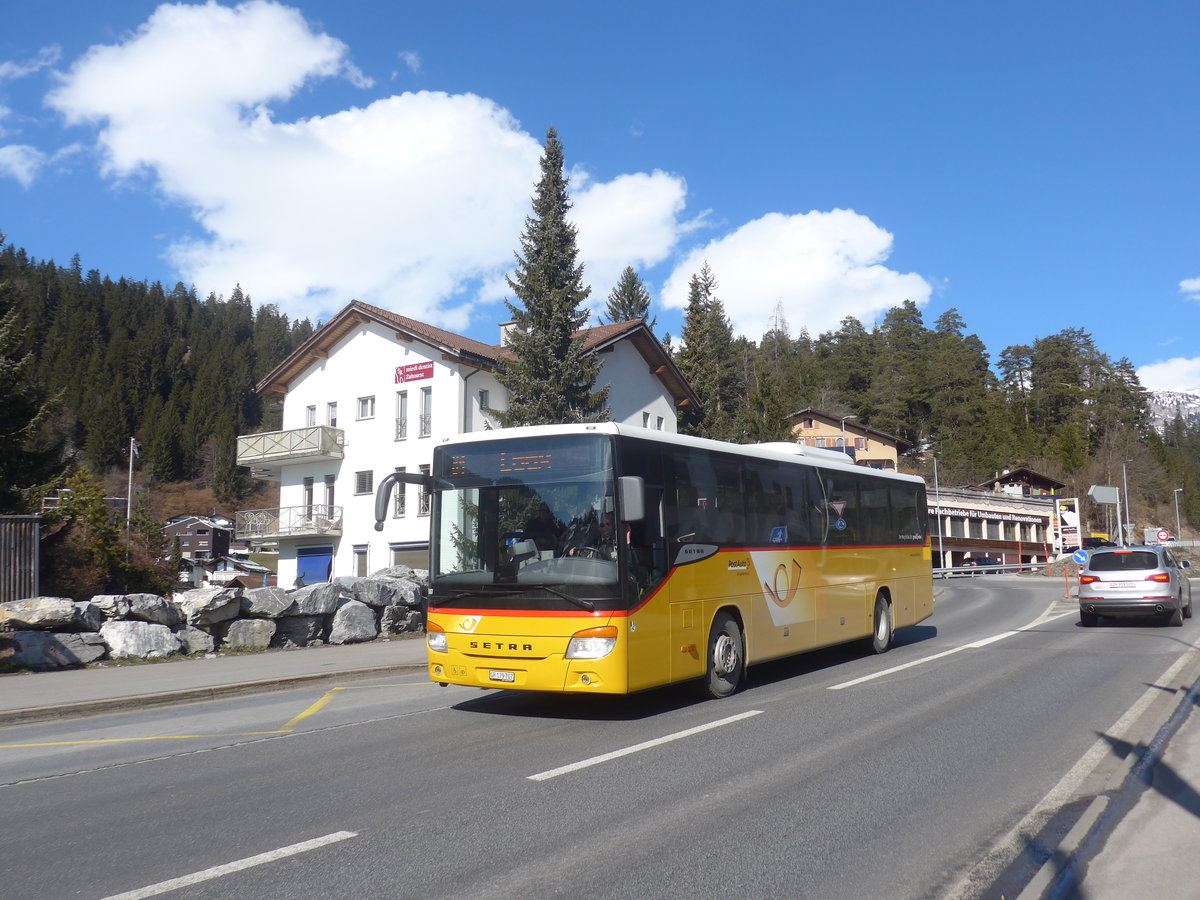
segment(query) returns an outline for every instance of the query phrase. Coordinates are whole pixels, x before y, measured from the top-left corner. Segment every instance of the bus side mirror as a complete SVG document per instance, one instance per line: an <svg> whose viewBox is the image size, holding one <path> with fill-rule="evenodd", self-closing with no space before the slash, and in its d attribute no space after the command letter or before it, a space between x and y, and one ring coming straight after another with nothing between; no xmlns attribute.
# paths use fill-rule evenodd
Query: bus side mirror
<svg viewBox="0 0 1200 900"><path fill-rule="evenodd" d="M375 531L382 531L384 527L384 521L387 516L392 487L397 483L418 485L427 491L431 491L435 480L428 474L393 472L385 476L380 482L376 491L375 502Z"/></svg>
<svg viewBox="0 0 1200 900"><path fill-rule="evenodd" d="M621 515L621 521L626 522L642 521L645 517L644 486L643 478L639 476L620 476L617 487L620 501Z"/></svg>

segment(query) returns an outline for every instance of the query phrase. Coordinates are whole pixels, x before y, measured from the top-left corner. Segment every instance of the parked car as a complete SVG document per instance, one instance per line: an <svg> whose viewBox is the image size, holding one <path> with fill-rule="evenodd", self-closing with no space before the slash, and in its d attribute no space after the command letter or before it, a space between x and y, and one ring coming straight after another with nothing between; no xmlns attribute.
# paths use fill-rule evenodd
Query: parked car
<svg viewBox="0 0 1200 900"><path fill-rule="evenodd" d="M1111 540L1095 537L1086 537L1082 539L1082 545L1084 549L1096 549L1102 547L1115 547L1118 545Z"/></svg>
<svg viewBox="0 0 1200 900"><path fill-rule="evenodd" d="M1094 550L1081 574L1078 594L1081 624L1086 627L1097 626L1100 616L1163 616L1171 626L1181 626L1184 618L1192 617L1191 585L1186 571L1191 564L1186 560L1177 560L1168 548L1157 546L1139 546L1123 548L1098 548Z"/></svg>
<svg viewBox="0 0 1200 900"><path fill-rule="evenodd" d="M977 567L996 566L1002 565L1001 561L997 559L989 557L976 557L967 560L965 564L969 566Z"/></svg>

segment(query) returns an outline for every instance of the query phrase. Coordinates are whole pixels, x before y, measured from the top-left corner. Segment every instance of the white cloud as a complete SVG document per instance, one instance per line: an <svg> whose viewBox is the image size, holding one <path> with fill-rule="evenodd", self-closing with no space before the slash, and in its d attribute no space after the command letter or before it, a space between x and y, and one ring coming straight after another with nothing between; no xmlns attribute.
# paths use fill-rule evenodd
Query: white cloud
<svg viewBox="0 0 1200 900"><path fill-rule="evenodd" d="M51 45L41 49L33 59L25 62L0 61L0 81L13 80L29 76L44 68L54 65L59 59L61 55L61 48L56 45Z"/></svg>
<svg viewBox="0 0 1200 900"><path fill-rule="evenodd" d="M1186 295L1191 299L1196 300L1200 300L1200 277L1182 280L1179 285L1180 291Z"/></svg>
<svg viewBox="0 0 1200 900"><path fill-rule="evenodd" d="M583 172L571 172L570 192L573 205L570 218L577 228L577 242L581 258L585 263L584 281L593 287L589 303L594 308L602 308L610 291L627 265L639 269L651 267L666 259L687 227L678 222L686 201L686 184L681 177L656 170L650 174L621 175L607 183L591 182Z"/></svg>
<svg viewBox="0 0 1200 900"><path fill-rule="evenodd" d="M14 179L25 188L30 188L38 172L46 162L46 156L36 148L26 145L7 145L0 148L0 176L7 176Z"/></svg>
<svg viewBox="0 0 1200 900"><path fill-rule="evenodd" d="M410 51L400 51L397 56L413 74L420 73L422 65L420 56L416 52Z"/></svg>
<svg viewBox="0 0 1200 900"><path fill-rule="evenodd" d="M1200 393L1200 357L1195 358L1175 358L1137 368L1136 373L1142 386L1150 390L1170 391L1192 393Z"/></svg>
<svg viewBox="0 0 1200 900"><path fill-rule="evenodd" d="M669 308L686 308L689 279L707 262L718 282L717 295L722 301L736 333L757 341L771 326L777 304L781 303L793 336L803 327L813 335L836 328L842 319L851 315L869 325L876 315L908 299L922 306L929 300L933 288L919 275L894 271L883 265L892 251L893 236L866 217L847 209L791 215L772 213L744 225L733 232L692 251L677 264L663 287L662 300Z"/></svg>
<svg viewBox="0 0 1200 900"><path fill-rule="evenodd" d="M159 189L190 208L205 235L170 247L168 256L201 293L229 291L237 283L259 303L274 302L294 316L322 317L356 298L452 328L465 329L472 305L510 294L502 285L530 207L542 147L502 108L483 97L432 92L407 93L336 113L291 122L277 121L271 107L314 80L339 76L360 85L365 79L348 61L348 49L338 40L311 30L298 11L276 3L256 0L236 7L161 5L139 29L118 45L93 47L73 66L47 101L71 122L97 122L107 173L115 177L149 173ZM581 257L590 275L664 258L677 241L684 191L682 179L657 172L587 186L577 197L577 214L590 233L581 239Z"/></svg>

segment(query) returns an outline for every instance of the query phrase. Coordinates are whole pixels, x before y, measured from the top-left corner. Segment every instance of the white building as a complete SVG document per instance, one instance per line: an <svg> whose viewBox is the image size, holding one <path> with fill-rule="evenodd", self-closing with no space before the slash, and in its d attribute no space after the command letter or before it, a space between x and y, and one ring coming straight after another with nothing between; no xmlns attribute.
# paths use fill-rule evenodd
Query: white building
<svg viewBox="0 0 1200 900"><path fill-rule="evenodd" d="M264 395L283 395L282 431L238 437L238 464L251 467L256 476L280 482L279 508L238 512L237 538L279 547L278 585L325 581L340 575L363 575L391 564L427 565L429 532L428 499L414 486L399 486L383 532L374 531L374 491L380 477L397 469L413 472L429 469L433 446L445 437L493 427L483 408L506 409L507 394L494 375L502 345L488 345L354 300L262 380L257 390ZM699 401L658 340L642 321L593 327L585 332L585 349L604 359L597 385L610 384L609 406L613 421L675 432L677 408Z"/></svg>

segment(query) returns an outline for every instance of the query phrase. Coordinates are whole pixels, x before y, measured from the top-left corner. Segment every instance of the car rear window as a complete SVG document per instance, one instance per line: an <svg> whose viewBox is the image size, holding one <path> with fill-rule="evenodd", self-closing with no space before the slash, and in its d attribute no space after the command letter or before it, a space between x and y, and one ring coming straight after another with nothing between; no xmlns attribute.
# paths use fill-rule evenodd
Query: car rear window
<svg viewBox="0 0 1200 900"><path fill-rule="evenodd" d="M1158 569L1161 564L1156 553L1144 551L1132 551L1124 553L1098 553L1093 555L1089 563L1089 570L1094 571L1116 571Z"/></svg>

